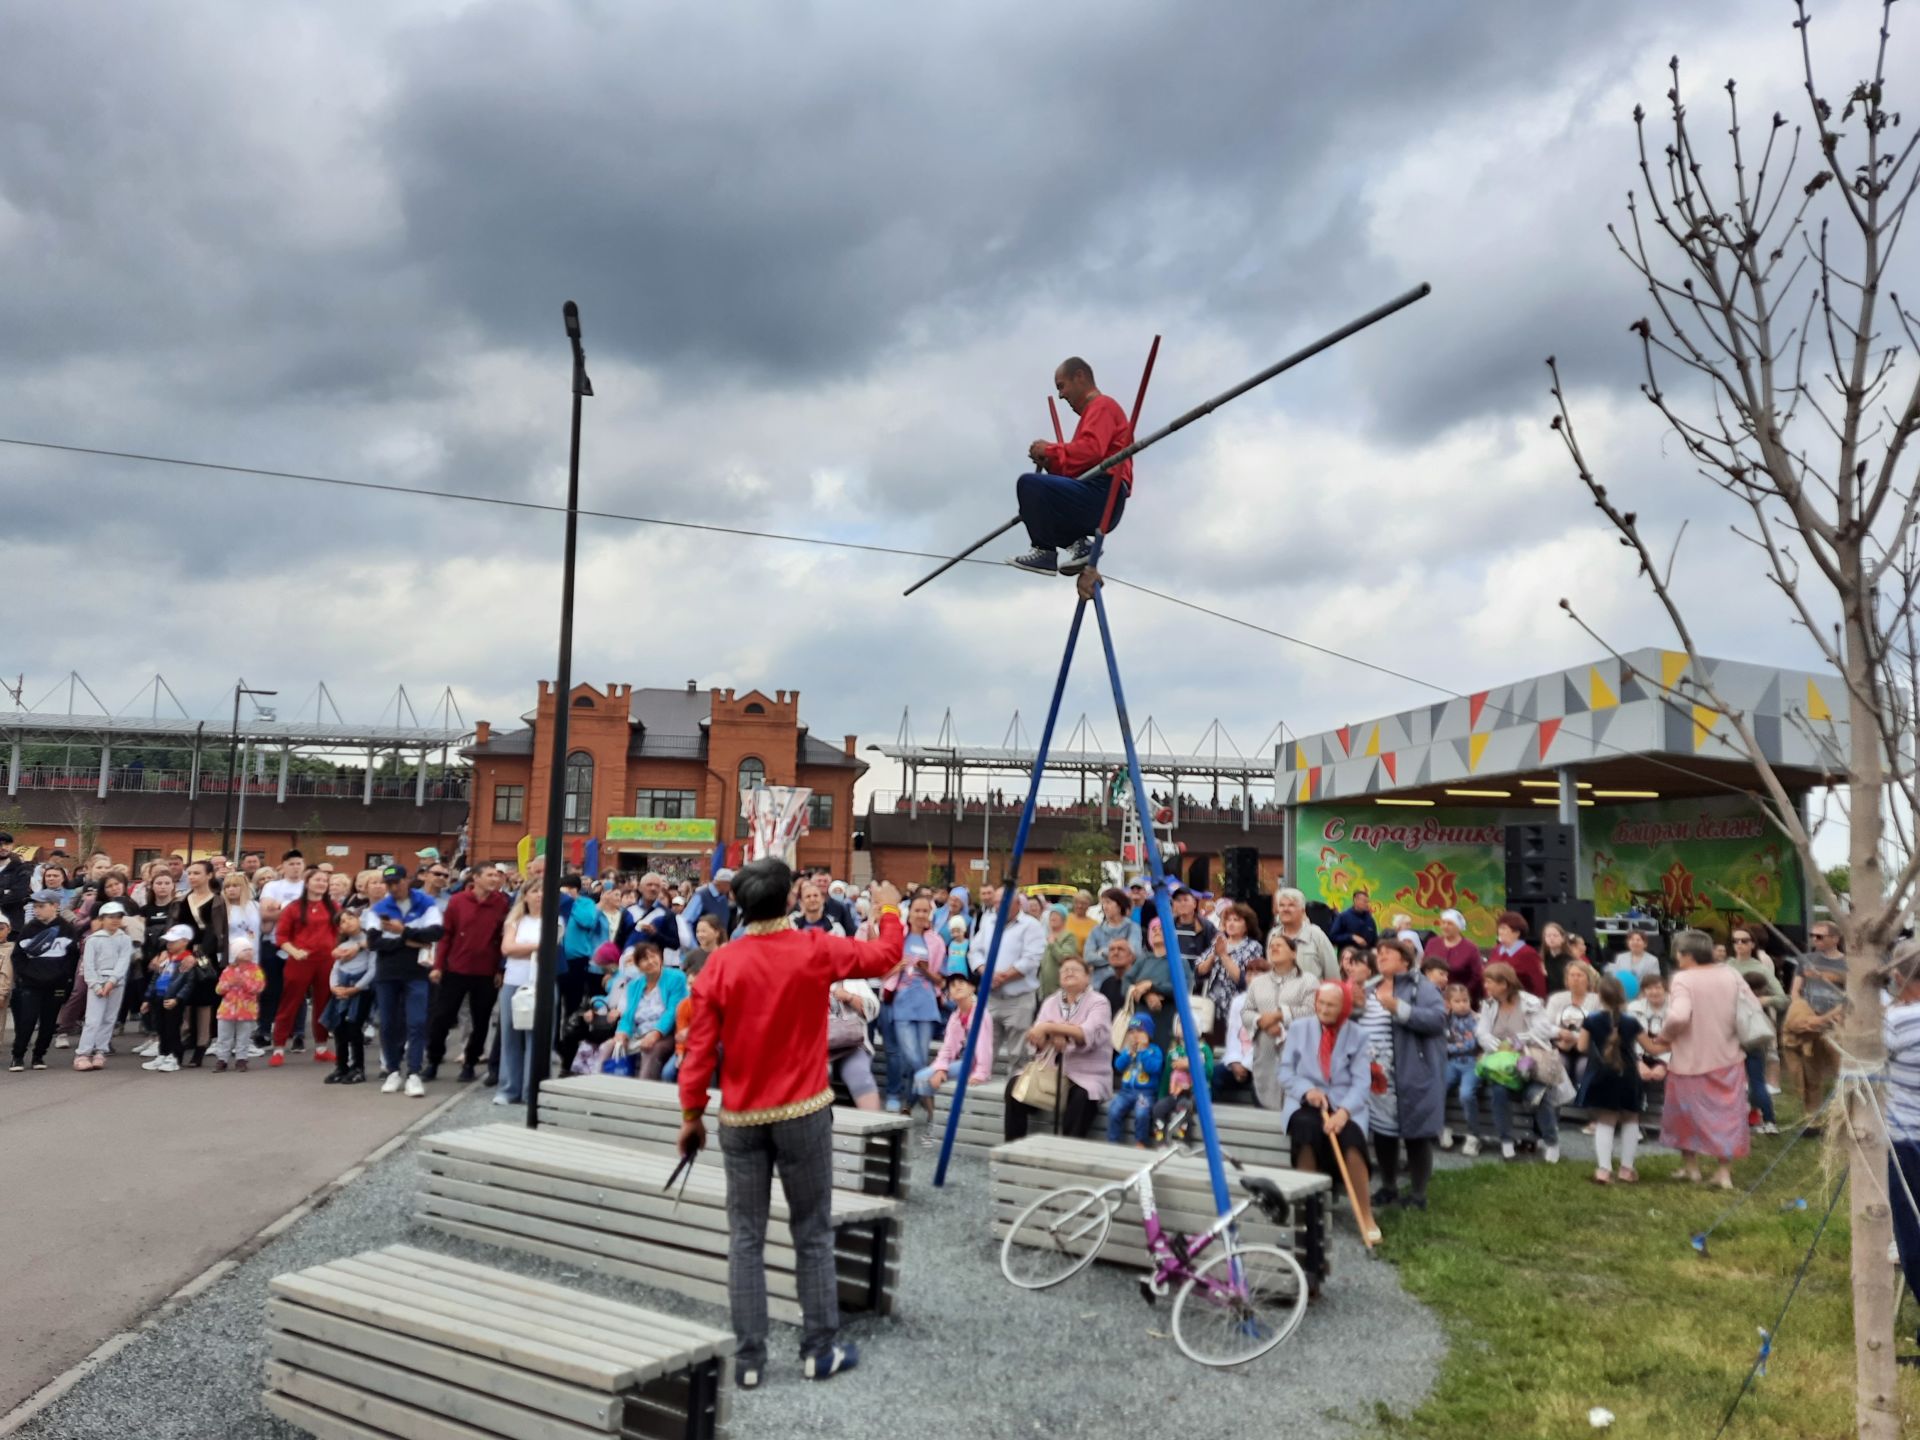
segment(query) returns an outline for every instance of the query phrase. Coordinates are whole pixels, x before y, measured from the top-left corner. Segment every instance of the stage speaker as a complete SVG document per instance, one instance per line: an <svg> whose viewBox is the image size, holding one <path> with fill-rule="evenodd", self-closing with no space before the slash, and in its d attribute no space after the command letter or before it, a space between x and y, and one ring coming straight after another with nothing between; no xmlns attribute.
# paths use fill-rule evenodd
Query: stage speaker
<svg viewBox="0 0 1920 1440"><path fill-rule="evenodd" d="M1256 846L1227 847L1222 854L1224 872L1223 883L1225 895L1234 900L1251 903L1257 895L1259 886L1259 851Z"/></svg>
<svg viewBox="0 0 1920 1440"><path fill-rule="evenodd" d="M1572 901L1576 896L1573 855L1573 828L1555 823L1523 823L1505 827L1505 886L1507 903Z"/></svg>
<svg viewBox="0 0 1920 1440"><path fill-rule="evenodd" d="M1528 822L1506 825L1505 830L1505 858L1508 865L1523 861L1572 860L1575 847L1574 827L1554 822Z"/></svg>
<svg viewBox="0 0 1920 1440"><path fill-rule="evenodd" d="M1593 902L1584 900L1516 902L1509 898L1510 907L1527 919L1529 929L1528 942L1538 948L1543 927L1550 922L1557 923L1569 934L1580 934L1588 943L1590 960L1598 967L1602 967L1607 957L1602 951L1596 936L1595 909Z"/></svg>
<svg viewBox="0 0 1920 1440"><path fill-rule="evenodd" d="M1203 855L1189 856L1187 868L1187 884L1193 890L1201 893L1210 892L1210 857Z"/></svg>

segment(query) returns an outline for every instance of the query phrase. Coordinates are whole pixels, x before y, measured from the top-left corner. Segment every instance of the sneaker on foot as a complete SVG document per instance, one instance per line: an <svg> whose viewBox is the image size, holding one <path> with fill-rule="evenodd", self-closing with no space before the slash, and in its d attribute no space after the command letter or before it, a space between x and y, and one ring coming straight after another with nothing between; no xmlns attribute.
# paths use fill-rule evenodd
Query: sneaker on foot
<svg viewBox="0 0 1920 1440"><path fill-rule="evenodd" d="M884 1113L895 1114L901 1113L903 1107L901 1103L897 1098L889 1097L884 1104Z"/></svg>
<svg viewBox="0 0 1920 1440"><path fill-rule="evenodd" d="M246 1059L260 1058L268 1052L265 1047L257 1043L250 1043L246 1051Z"/></svg>
<svg viewBox="0 0 1920 1440"><path fill-rule="evenodd" d="M65 1034L56 1034L53 1043L53 1048L60 1049L65 1049L70 1048L70 1040Z"/></svg>
<svg viewBox="0 0 1920 1440"><path fill-rule="evenodd" d="M1761 1133L1765 1135L1777 1135L1781 1132L1776 1122L1766 1122L1761 1128Z"/></svg>
<svg viewBox="0 0 1920 1440"><path fill-rule="evenodd" d="M1036 547L1020 555L1009 558L1007 564L1031 573L1051 575L1058 573L1058 558L1055 550Z"/></svg>
<svg viewBox="0 0 1920 1440"><path fill-rule="evenodd" d="M38 1057L33 1060L31 1068L36 1071L43 1071L49 1068L48 1064L43 1057Z"/></svg>
<svg viewBox="0 0 1920 1440"><path fill-rule="evenodd" d="M313 1058L318 1063L335 1063L337 1057L335 1052L330 1046L321 1046L314 1051Z"/></svg>
<svg viewBox="0 0 1920 1440"><path fill-rule="evenodd" d="M406 1077L404 1089L405 1094L412 1098L421 1098L425 1096L426 1092L421 1076L417 1074L413 1074Z"/></svg>
<svg viewBox="0 0 1920 1440"><path fill-rule="evenodd" d="M176 1073L182 1068L177 1058L169 1056L162 1056L156 1065L156 1070L160 1073Z"/></svg>
<svg viewBox="0 0 1920 1440"><path fill-rule="evenodd" d="M741 1366L736 1372L735 1383L738 1388L744 1390L753 1390L760 1387L762 1374L761 1369L758 1365Z"/></svg>
<svg viewBox="0 0 1920 1440"><path fill-rule="evenodd" d="M364 1070L358 1065L349 1070L343 1083L350 1084L358 1084L365 1083L366 1078Z"/></svg>
<svg viewBox="0 0 1920 1440"><path fill-rule="evenodd" d="M402 1090L403 1078L398 1071L390 1072L381 1088L381 1094L397 1094Z"/></svg>
<svg viewBox="0 0 1920 1440"><path fill-rule="evenodd" d="M482 1083L485 1087L492 1088L497 1086L499 1082L497 1071L490 1069L485 1072Z"/></svg>
<svg viewBox="0 0 1920 1440"><path fill-rule="evenodd" d="M136 1049L135 1054L145 1058L155 1058L161 1053L158 1038L150 1040Z"/></svg>
<svg viewBox="0 0 1920 1440"><path fill-rule="evenodd" d="M1059 563L1058 573L1067 576L1076 576L1086 569L1092 558L1094 543L1091 539L1083 539L1072 545Z"/></svg>
<svg viewBox="0 0 1920 1440"><path fill-rule="evenodd" d="M162 1062L167 1057L157 1056L144 1063L141 1068L147 1071L159 1071L162 1067Z"/></svg>
<svg viewBox="0 0 1920 1440"><path fill-rule="evenodd" d="M1469 1136L1462 1144L1462 1155L1467 1158L1477 1157L1481 1151L1481 1144L1477 1136Z"/></svg>
<svg viewBox="0 0 1920 1440"><path fill-rule="evenodd" d="M334 1085L342 1083L346 1080L347 1070L343 1067L338 1067L323 1078L323 1084Z"/></svg>
<svg viewBox="0 0 1920 1440"><path fill-rule="evenodd" d="M1510 1161L1516 1158L1516 1148L1513 1141L1502 1141L1500 1145L1502 1159Z"/></svg>
<svg viewBox="0 0 1920 1440"><path fill-rule="evenodd" d="M1454 1143L1454 1137L1450 1127L1444 1127L1438 1139L1439 1148L1443 1150L1451 1150Z"/></svg>
<svg viewBox="0 0 1920 1440"><path fill-rule="evenodd" d="M15 1061L9 1065L9 1073L19 1073L24 1071L26 1067L21 1061Z"/></svg>
<svg viewBox="0 0 1920 1440"><path fill-rule="evenodd" d="M858 1348L853 1342L844 1342L813 1353L806 1357L803 1367L803 1376L812 1381L826 1379L857 1366L859 1358Z"/></svg>
<svg viewBox="0 0 1920 1440"><path fill-rule="evenodd" d="M272 1053L269 1063L270 1067L281 1067L285 1065L286 1061L286 1056L283 1050L276 1050Z"/></svg>
<svg viewBox="0 0 1920 1440"><path fill-rule="evenodd" d="M292 1037L291 1043L289 1048L296 1053L304 1052L306 1047L304 1035L296 1035Z"/></svg>
<svg viewBox="0 0 1920 1440"><path fill-rule="evenodd" d="M1542 1151L1543 1162L1547 1164L1558 1164L1560 1157L1560 1146L1556 1143L1548 1143Z"/></svg>
<svg viewBox="0 0 1920 1440"><path fill-rule="evenodd" d="M84 1056L76 1056L72 1063L72 1068L78 1071L88 1071L92 1069L91 1063L88 1057Z"/></svg>

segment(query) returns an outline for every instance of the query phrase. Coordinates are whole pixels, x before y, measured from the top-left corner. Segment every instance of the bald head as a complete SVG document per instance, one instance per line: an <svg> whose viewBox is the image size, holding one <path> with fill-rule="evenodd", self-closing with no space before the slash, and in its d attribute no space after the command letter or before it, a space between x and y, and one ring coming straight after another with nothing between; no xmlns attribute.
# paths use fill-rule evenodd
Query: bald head
<svg viewBox="0 0 1920 1440"><path fill-rule="evenodd" d="M1077 356L1070 356L1059 365L1053 375L1057 395L1078 415L1082 414L1090 401L1099 395L1093 372L1087 361Z"/></svg>

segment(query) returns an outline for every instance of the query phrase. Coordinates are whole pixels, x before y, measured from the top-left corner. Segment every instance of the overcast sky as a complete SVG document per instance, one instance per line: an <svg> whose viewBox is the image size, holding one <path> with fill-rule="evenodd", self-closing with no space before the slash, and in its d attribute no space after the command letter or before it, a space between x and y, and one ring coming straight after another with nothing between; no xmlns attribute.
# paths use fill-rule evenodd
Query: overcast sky
<svg viewBox="0 0 1920 1440"><path fill-rule="evenodd" d="M1672 639L1549 434L1543 356L1561 357L1595 465L1661 535L1691 516L1683 585L1703 648L1752 661L1805 665L1815 658L1643 401L1627 326L1646 306L1606 235L1634 178L1633 102L1657 109L1676 52L1702 108L1737 74L1748 114L1801 113L1791 6L1771 0L1478 4L790 3L691 5L123 0L105 29L92 6L10 0L0 30L0 434L550 502L564 496L569 373L560 302L581 304L592 371L581 489L590 508L949 551L1003 519L1060 357L1085 354L1103 386L1130 402L1150 336L1165 336L1143 424L1155 425L1421 279L1434 296L1146 456L1110 571L1463 692L1597 656L1554 603L1565 594L1621 650ZM236 674L295 699L324 678L348 715L373 719L400 683L426 700L451 685L468 720L512 721L553 666L561 522L552 516L0 448L9 513L0 544L13 618L0 670L26 673L29 700L76 667L112 708L161 670L195 714L217 716ZM1073 605L1067 583L970 566L903 600L924 562L596 521L583 525L576 679L799 688L817 734L891 738L907 705L924 739L951 705L962 740L997 744L1015 708L1036 729ZM1134 714L1191 743L1215 717L1249 751L1279 723L1306 733L1438 694L1122 590L1109 596ZM1878 5L1822 4L1815 38L1838 92L1861 70ZM1116 740L1103 674L1088 653L1067 699Z"/></svg>

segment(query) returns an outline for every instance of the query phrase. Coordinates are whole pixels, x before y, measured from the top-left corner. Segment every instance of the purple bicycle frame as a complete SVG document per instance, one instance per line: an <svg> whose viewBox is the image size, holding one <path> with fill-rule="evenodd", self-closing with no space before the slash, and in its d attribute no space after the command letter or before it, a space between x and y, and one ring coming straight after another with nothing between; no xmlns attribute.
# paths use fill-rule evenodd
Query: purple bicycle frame
<svg viewBox="0 0 1920 1440"><path fill-rule="evenodd" d="M1149 1166L1134 1178L1147 1248L1158 1263L1149 1284L1155 1296L1167 1293L1173 1282L1197 1278L1193 1263L1208 1249L1224 1225L1230 1225L1246 1208L1244 1201L1213 1229L1188 1238L1189 1244L1177 1250L1159 1219ZM1234 1295L1242 1285L1239 1266L1232 1268L1232 1286L1210 1278L1205 1283L1209 1294L1217 1298Z"/></svg>

